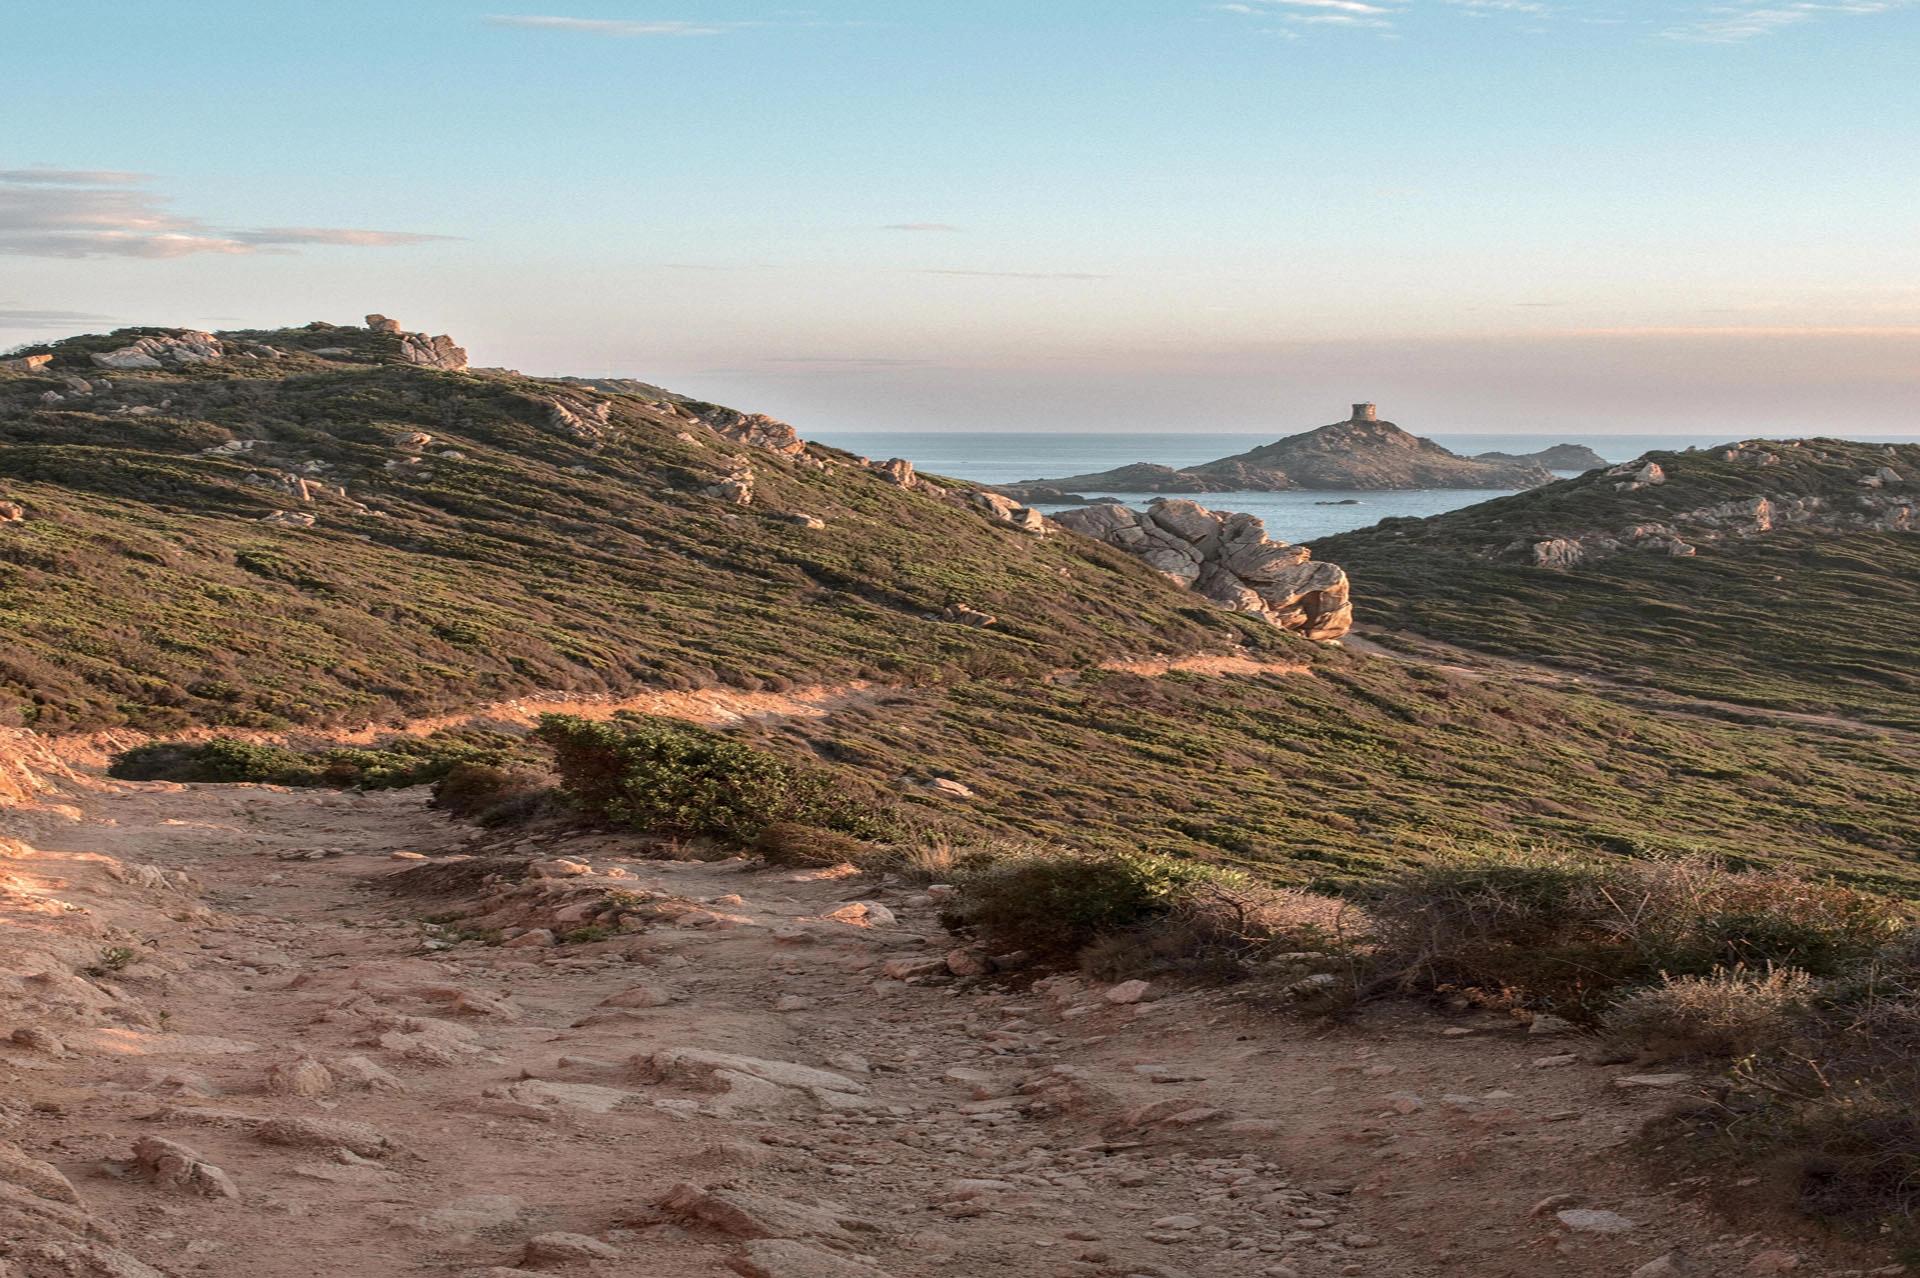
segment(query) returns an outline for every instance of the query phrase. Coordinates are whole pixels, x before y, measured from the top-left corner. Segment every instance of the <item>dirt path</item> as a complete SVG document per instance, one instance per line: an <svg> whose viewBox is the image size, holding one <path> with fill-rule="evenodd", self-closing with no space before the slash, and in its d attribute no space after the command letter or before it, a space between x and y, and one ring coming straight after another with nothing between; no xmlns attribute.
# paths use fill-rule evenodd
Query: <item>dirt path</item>
<svg viewBox="0 0 1920 1278"><path fill-rule="evenodd" d="M1733 1234L1636 1172L1621 1146L1671 1091L1620 1085L1633 1070L1551 1061L1579 1044L1527 1036L1506 1018L1388 1009L1330 1033L1275 1014L1245 992L1155 990L1128 1004L1076 979L954 978L934 896L909 885L749 865L641 860L604 835L493 842L428 811L419 792L351 793L93 783L53 806L4 816L31 839L3 859L7 987L0 1001L0 1048L5 1143L0 1149L0 1273L56 1278L563 1273L601 1277L747 1274L783 1278L1168 1278L1627 1275L1679 1248L1702 1276L1755 1273L1756 1257L1806 1246ZM546 944L612 892L645 915L632 931ZM1634 1223L1617 1234L1570 1229L1558 1211L1610 1211ZM440 890L397 896L383 880L431 862ZM519 885L481 884L477 869L535 860L541 873ZM143 1137L187 1148L147 1147L149 1167L128 1164ZM421 919L480 911L445 930ZM1798 1274L1848 1272L1807 1257Z"/></svg>

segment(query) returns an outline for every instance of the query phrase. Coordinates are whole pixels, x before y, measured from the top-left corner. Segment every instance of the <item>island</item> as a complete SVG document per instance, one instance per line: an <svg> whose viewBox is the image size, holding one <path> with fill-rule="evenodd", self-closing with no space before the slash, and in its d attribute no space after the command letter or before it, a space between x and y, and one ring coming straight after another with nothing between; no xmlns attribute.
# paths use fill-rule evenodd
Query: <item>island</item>
<svg viewBox="0 0 1920 1278"><path fill-rule="evenodd" d="M1528 458L1494 460L1463 456L1379 418L1374 403L1355 403L1349 419L1281 439L1246 452L1181 469L1143 461L1095 473L1039 479L998 486L999 492L1026 501L1058 501L1062 495L1085 492L1179 494L1239 491L1411 489L1524 489L1554 482L1549 468Z"/></svg>

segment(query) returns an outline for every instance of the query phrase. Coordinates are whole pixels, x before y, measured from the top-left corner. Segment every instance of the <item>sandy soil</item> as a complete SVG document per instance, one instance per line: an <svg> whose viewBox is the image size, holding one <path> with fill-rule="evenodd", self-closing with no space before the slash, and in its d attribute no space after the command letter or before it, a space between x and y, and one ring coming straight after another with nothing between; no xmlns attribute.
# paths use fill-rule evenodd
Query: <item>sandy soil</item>
<svg viewBox="0 0 1920 1278"><path fill-rule="evenodd" d="M1681 1088L1622 1085L1633 1068L1549 1060L1582 1051L1578 1040L1532 1037L1506 1017L1389 1006L1333 1029L1277 1014L1257 992L1154 989L1132 1004L1074 978L952 977L936 899L910 885L750 865L642 860L609 836L481 837L427 809L423 795L112 783L69 772L0 814L12 841L0 862L0 1041L0 1137L0 1275L44 1276L509 1274L515 1270L604 1276L757 1274L777 1278L943 1278L1633 1275L1860 1272L1864 1265L1802 1239L1734 1233L1691 1200L1696 1187L1653 1184L1623 1146ZM506 933L456 942L421 920L469 910L564 929L569 905L615 891L652 902L653 921L639 931L563 946ZM517 886L481 883L475 869L534 862L547 874ZM429 894L395 894L389 879L428 864L441 886ZM173 1158L136 1159L134 1142L156 1137L187 1149Z"/></svg>

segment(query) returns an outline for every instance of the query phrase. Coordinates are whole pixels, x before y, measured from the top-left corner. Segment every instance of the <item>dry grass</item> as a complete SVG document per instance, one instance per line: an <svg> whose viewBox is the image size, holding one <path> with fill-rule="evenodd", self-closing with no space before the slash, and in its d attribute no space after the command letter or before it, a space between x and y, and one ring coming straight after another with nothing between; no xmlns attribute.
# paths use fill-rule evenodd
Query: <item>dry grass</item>
<svg viewBox="0 0 1920 1278"><path fill-rule="evenodd" d="M1240 882L1201 882L1179 892L1164 914L1128 929L1097 936L1079 955L1080 970L1097 980L1113 981L1157 975L1176 975L1210 984L1243 980L1280 956L1347 954L1352 948L1350 907L1335 899L1297 889L1273 889Z"/></svg>
<svg viewBox="0 0 1920 1278"><path fill-rule="evenodd" d="M1644 1060L1699 1058L1737 1059L1783 1041L1805 1014L1815 994L1816 983L1808 973L1794 968L1754 970L1739 966L1699 976L1667 977L1658 985L1631 993L1602 1018L1608 1040L1614 1047L1635 1052Z"/></svg>
<svg viewBox="0 0 1920 1278"><path fill-rule="evenodd" d="M1381 988L1461 992L1479 999L1547 1009L1593 1021L1628 992L1671 977L1706 976L1718 970L1798 968L1817 976L1835 975L1865 960L1906 926L1902 908L1872 894L1787 872L1733 870L1703 859L1644 861L1583 856L1552 849L1509 849L1439 856L1389 882L1369 905L1376 925Z"/></svg>

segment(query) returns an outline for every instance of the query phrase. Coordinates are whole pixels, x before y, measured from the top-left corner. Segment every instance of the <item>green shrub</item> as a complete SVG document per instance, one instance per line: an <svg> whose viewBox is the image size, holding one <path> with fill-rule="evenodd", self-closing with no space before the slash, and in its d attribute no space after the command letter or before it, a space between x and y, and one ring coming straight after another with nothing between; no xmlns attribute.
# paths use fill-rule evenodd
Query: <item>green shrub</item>
<svg viewBox="0 0 1920 1278"><path fill-rule="evenodd" d="M221 738L204 744L155 743L134 747L116 756L109 766L109 775L119 779L168 781L186 783L224 783L247 782L304 785L320 784L321 770L311 759L288 749Z"/></svg>
<svg viewBox="0 0 1920 1278"><path fill-rule="evenodd" d="M950 925L972 931L994 946L1056 957L1073 954L1102 936L1123 932L1172 913L1180 902L1208 884L1245 885L1243 877L1228 871L1154 855L1129 854L1095 857L1064 851L1039 851L1012 856L962 874L957 883L958 895L946 915Z"/></svg>
<svg viewBox="0 0 1920 1278"><path fill-rule="evenodd" d="M306 752L224 738L202 743L153 743L126 750L110 763L109 774L120 779L172 781L186 783L250 783L371 789L403 788L438 781L460 763L498 763L506 754L502 747L446 738L401 740L376 748L339 747Z"/></svg>
<svg viewBox="0 0 1920 1278"><path fill-rule="evenodd" d="M706 836L746 845L776 823L794 823L857 838L884 838L897 826L893 813L865 785L682 722L626 714L609 721L591 721L571 716L548 715L535 734L552 749L565 793L589 814L648 833L686 837Z"/></svg>

